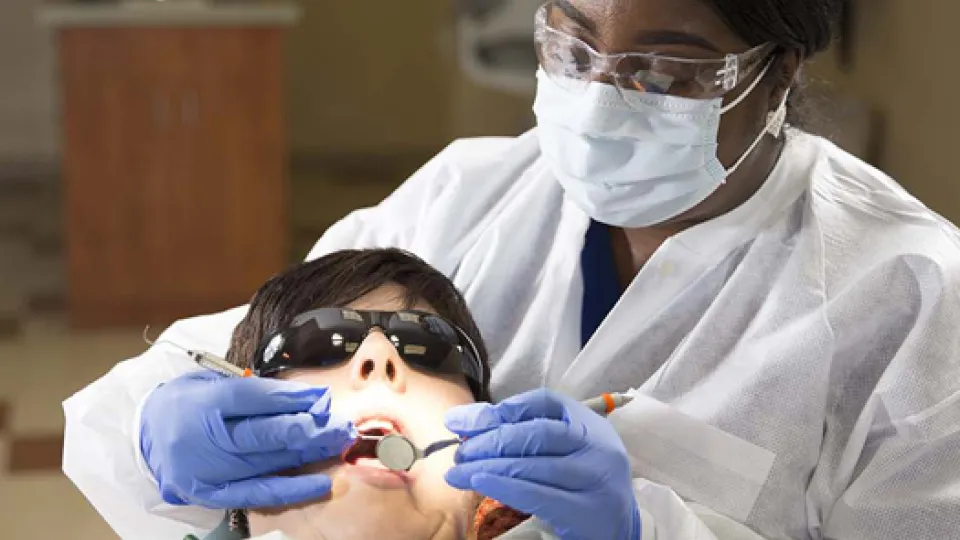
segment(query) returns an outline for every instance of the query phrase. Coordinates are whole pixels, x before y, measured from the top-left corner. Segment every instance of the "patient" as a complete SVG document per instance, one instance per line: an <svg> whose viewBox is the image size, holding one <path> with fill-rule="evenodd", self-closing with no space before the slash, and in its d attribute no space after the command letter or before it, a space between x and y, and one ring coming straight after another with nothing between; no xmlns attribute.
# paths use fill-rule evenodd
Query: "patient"
<svg viewBox="0 0 960 540"><path fill-rule="evenodd" d="M420 448L453 436L443 425L444 414L452 407L477 401L489 401L489 374L487 354L478 329L457 289L445 276L412 255L391 249L338 252L294 267L268 281L253 297L249 311L234 333L227 359L240 367L260 368L260 376L272 376L331 388L333 413L353 420L360 434L376 435L398 430ZM494 538L528 517L469 492L460 491L447 485L442 475L453 465L454 446L417 462L408 474L389 472L372 457L373 445L360 443L346 452L343 459L316 464L287 474L323 472L332 478L332 494L324 500L290 507L231 512L232 527L244 537L278 531L298 540L376 538L386 540L442 540ZM327 367L312 367L327 357ZM401 312L380 315L366 312Z"/></svg>

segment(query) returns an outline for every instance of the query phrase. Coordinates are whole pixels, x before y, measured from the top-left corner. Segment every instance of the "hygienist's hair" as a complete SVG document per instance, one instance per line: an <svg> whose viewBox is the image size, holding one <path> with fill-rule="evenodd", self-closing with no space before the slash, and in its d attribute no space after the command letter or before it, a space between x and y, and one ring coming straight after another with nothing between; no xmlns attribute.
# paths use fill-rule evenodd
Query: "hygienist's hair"
<svg viewBox="0 0 960 540"><path fill-rule="evenodd" d="M344 306L385 285L395 284L405 288L404 304L409 308L422 301L433 307L437 313L462 329L476 345L485 373L490 373L488 355L480 332L461 293L447 277L419 258L401 249L342 250L292 267L268 280L253 296L247 314L235 329L227 355L227 361L242 367L250 367L253 356L265 338L287 326L297 315L315 308ZM490 401L488 376L477 392L478 401Z"/></svg>
<svg viewBox="0 0 960 540"><path fill-rule="evenodd" d="M773 77L780 72L784 54L798 50L802 59L806 60L827 49L833 41L837 37L844 3L851 0L710 0L707 4L711 6L731 29L749 45L756 46L765 43L774 43L777 47L777 60L771 67L769 76ZM818 96L808 94L806 80L802 72L793 83L788 102L788 124L807 129L825 127L817 125L827 120L821 118L817 111L825 105Z"/></svg>
<svg viewBox="0 0 960 540"><path fill-rule="evenodd" d="M750 44L755 46L764 43L773 43L785 49L800 51L803 58L808 58L828 48L836 36L845 0L712 0L708 3L740 37Z"/></svg>

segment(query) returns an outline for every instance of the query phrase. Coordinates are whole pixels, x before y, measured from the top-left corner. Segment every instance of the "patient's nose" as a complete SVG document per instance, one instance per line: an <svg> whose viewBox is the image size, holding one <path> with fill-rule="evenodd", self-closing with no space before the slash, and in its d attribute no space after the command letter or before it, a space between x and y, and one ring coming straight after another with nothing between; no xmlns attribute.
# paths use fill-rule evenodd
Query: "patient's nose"
<svg viewBox="0 0 960 540"><path fill-rule="evenodd" d="M351 361L351 381L354 388L359 390L371 384L382 384L386 385L396 392L405 392L408 368L400 356L396 348L380 329L374 329L363 342L354 355Z"/></svg>

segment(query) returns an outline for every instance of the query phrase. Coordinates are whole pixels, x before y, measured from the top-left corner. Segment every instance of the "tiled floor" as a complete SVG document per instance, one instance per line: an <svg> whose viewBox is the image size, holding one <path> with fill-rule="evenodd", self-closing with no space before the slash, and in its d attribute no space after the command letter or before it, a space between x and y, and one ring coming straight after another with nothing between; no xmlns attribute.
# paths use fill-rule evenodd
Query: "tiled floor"
<svg viewBox="0 0 960 540"><path fill-rule="evenodd" d="M115 363L138 353L144 347L138 335L106 332L84 335L50 332L32 332L0 344L0 411L5 411L5 426L0 435L0 521L5 528L4 538L75 538L79 540L115 537L109 529L68 480L59 473L63 424L60 402L105 372Z"/></svg>
<svg viewBox="0 0 960 540"><path fill-rule="evenodd" d="M145 347L139 332L123 331L72 333L66 328L62 312L65 287L61 255L62 249L57 179L30 179L23 181L0 180L0 523L3 527L2 538L91 540L116 537L60 470L63 420L60 402L109 370L117 362L140 353ZM404 178L424 156L402 156L386 159L310 160L294 167L293 178L294 230L292 259L300 259L328 225L352 209L377 202Z"/></svg>

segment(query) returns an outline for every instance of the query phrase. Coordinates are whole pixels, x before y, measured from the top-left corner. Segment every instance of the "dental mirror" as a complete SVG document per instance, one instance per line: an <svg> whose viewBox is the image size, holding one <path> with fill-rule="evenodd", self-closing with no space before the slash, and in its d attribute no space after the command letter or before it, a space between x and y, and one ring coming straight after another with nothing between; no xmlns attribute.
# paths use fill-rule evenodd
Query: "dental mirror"
<svg viewBox="0 0 960 540"><path fill-rule="evenodd" d="M418 460L423 459L440 450L461 443L460 439L452 439L435 442L423 450L419 449L406 437L396 434L391 434L380 438L376 446L376 456L387 469L402 472L409 471Z"/></svg>

